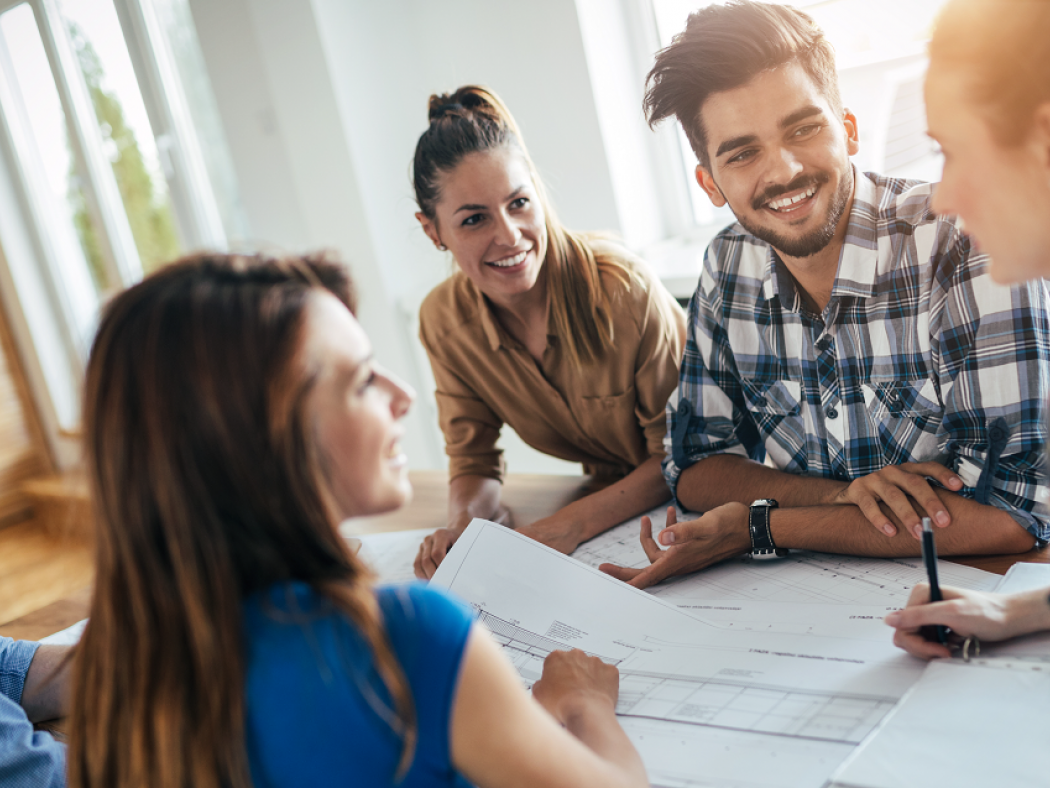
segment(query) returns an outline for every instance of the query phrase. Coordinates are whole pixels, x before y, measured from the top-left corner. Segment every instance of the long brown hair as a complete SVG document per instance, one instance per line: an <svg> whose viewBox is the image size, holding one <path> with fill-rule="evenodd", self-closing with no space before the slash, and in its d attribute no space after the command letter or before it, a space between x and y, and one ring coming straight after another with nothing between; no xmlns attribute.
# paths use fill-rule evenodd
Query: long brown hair
<svg viewBox="0 0 1050 788"><path fill-rule="evenodd" d="M319 256L284 259L201 254L174 263L116 297L106 308L88 363L84 407L85 442L97 523L97 577L89 620L74 662L74 692L69 728L69 782L76 788L230 788L251 785L245 744L244 661L241 630L241 602L248 595L283 581L304 581L331 601L356 624L372 651L378 672L391 694L396 709L375 709L403 738L401 774L411 758L416 734L411 692L384 633L369 573L341 540L304 401L313 382L298 358L306 306L321 287L353 309L353 289L343 266Z"/></svg>
<svg viewBox="0 0 1050 788"><path fill-rule="evenodd" d="M466 155L511 146L520 152L529 169L538 198L545 214L547 250L543 265L546 272L551 316L558 336L564 338L568 358L576 365L589 364L601 359L613 343L613 320L599 274L605 270L625 286L635 274L625 261L611 253L595 254L589 236L566 229L558 219L512 115L495 93L483 87L468 85L459 88L451 94L431 95L428 108L429 126L418 140L413 163L413 183L420 212L436 223L436 205L440 198L441 175L452 171Z"/></svg>

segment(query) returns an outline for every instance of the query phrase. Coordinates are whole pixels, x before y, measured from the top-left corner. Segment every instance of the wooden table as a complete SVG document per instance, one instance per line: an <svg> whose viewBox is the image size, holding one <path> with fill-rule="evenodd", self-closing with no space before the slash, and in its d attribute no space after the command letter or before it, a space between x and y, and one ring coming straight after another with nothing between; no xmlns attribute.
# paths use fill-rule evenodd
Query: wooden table
<svg viewBox="0 0 1050 788"><path fill-rule="evenodd" d="M362 535L425 528L436 528L445 524L447 508L447 477L445 471L411 471L410 476L414 490L413 500L400 510L382 515L351 520L343 533ZM518 474L510 477L503 488L502 500L513 510L516 525L528 524L550 514L582 496L600 488L589 477ZM65 628L86 617L90 599L90 588L86 588L69 597L1 626L0 635L22 639L39 639ZM1050 563L1050 547L1015 555L956 557L947 560L1001 574L1018 561Z"/></svg>

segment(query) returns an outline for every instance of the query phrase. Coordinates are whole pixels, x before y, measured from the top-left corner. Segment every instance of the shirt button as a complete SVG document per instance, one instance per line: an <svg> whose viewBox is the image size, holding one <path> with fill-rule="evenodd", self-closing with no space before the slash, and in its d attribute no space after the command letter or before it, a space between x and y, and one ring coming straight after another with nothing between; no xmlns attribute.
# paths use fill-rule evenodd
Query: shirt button
<svg viewBox="0 0 1050 788"><path fill-rule="evenodd" d="M825 412L826 417L830 420L834 420L838 418L838 411L833 407L829 407Z"/></svg>

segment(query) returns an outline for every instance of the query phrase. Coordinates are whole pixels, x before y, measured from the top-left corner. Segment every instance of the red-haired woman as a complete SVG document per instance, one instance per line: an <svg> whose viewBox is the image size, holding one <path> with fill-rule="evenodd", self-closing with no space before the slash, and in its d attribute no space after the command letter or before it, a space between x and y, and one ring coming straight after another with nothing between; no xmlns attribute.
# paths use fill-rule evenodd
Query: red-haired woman
<svg viewBox="0 0 1050 788"><path fill-rule="evenodd" d="M200 256L175 263L114 298L106 309L87 367L84 422L91 482L97 509L98 562L90 619L77 651L69 732L69 780L76 788L229 788L272 785L449 786L468 780L480 786L641 786L647 784L639 758L614 718L617 670L577 652L552 654L531 700L493 640L460 604L427 587L380 588L338 535L337 524L348 517L394 510L411 494L398 441L412 395L374 361L368 340L352 313L352 295L343 267L321 260Z"/></svg>
<svg viewBox="0 0 1050 788"><path fill-rule="evenodd" d="M429 294L421 309L421 334L436 380L439 415L450 463L450 507L447 527L426 538L415 563L417 575L428 578L473 517L507 520L499 497L504 469L497 441L503 423L511 426L528 445L549 455L583 464L585 472L616 482L521 531L566 553L593 536L671 498L661 473L666 427L665 405L676 385L686 329L683 311L643 262L608 238L572 232L559 223L511 114L492 92L473 85L430 99L429 126L418 141L413 164L414 185L422 228L438 249L450 252L460 270Z"/></svg>
<svg viewBox="0 0 1050 788"><path fill-rule="evenodd" d="M1019 0L952 0L942 9L930 47L930 66L925 86L929 132L939 143L945 156L943 178L932 200L937 213L957 215L965 221L966 230L989 256L992 277L1003 284L1050 276L1050 84L1050 3ZM945 601L929 604L929 586L921 584L914 589L906 609L888 615L885 621L896 628L895 643L915 655L926 658L949 656L947 647L923 639L919 628L930 623L950 626L957 635L1001 640L1050 628L1050 587L1004 596L944 587Z"/></svg>

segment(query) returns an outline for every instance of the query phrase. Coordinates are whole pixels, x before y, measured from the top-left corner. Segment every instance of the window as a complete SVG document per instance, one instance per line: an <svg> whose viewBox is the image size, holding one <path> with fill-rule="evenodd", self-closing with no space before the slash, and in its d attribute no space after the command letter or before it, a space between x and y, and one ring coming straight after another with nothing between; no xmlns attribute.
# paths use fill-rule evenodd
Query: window
<svg viewBox="0 0 1050 788"><path fill-rule="evenodd" d="M43 421L54 437L77 427L79 419L79 385L102 300L190 248L227 248L229 237L248 237L234 177L186 0L0 0L0 249L5 270L0 273L0 291L21 348Z"/></svg>
<svg viewBox="0 0 1050 788"><path fill-rule="evenodd" d="M946 0L790 0L790 4L806 12L819 24L836 51L843 101L857 115L861 134L861 153L854 159L860 170L875 170L892 175L930 180L939 180L940 160L926 134L922 81L926 65L925 48L937 13ZM729 208L715 209L691 177L696 158L679 128L680 145L686 166L695 221L700 227L720 227L733 220ZM685 26L687 17L699 7L712 4L690 0L651 0L661 47L667 45Z"/></svg>

